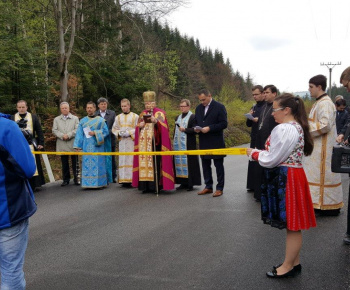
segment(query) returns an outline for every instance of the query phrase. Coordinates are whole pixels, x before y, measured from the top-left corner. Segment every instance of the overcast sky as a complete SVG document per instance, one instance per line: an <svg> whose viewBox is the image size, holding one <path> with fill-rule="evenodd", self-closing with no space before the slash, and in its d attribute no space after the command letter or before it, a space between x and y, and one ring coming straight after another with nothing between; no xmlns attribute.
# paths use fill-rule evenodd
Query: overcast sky
<svg viewBox="0 0 350 290"><path fill-rule="evenodd" d="M202 47L208 47L221 50L225 59L229 58L234 70L238 70L245 76L250 72L255 84L263 85L272 84L276 85L280 91L293 92L308 90L308 81L313 75L324 74L329 78L329 69L325 66L321 66L320 62L342 63L334 67L332 75L332 83L339 85L339 78L342 71L350 65L350 1L340 0L296 0L292 1L274 0L246 0L242 1L226 0L189 0L189 4L172 13L167 19L169 26L173 28L177 27L181 34L189 36L199 40Z"/></svg>

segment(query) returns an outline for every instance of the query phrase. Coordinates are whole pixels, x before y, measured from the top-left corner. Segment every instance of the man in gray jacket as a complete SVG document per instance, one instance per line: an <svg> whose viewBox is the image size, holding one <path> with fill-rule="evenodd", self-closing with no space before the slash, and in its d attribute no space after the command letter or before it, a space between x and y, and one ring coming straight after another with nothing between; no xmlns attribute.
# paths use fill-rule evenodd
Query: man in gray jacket
<svg viewBox="0 0 350 290"><path fill-rule="evenodd" d="M74 152L73 147L75 137L77 128L79 123L79 118L75 116L70 113L69 103L63 101L60 105L61 115L54 119L52 133L57 137L56 148L56 152ZM70 180L69 155L61 155L62 171L62 176L63 182L60 186L65 186L69 184ZM76 155L71 155L72 166L74 179L74 184L79 185L77 177L76 167L77 157Z"/></svg>

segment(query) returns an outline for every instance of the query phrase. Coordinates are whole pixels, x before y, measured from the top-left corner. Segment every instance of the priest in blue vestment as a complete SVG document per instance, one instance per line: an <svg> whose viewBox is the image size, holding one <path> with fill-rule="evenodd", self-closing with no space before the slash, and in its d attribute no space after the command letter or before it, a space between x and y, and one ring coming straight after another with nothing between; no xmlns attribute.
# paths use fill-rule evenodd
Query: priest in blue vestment
<svg viewBox="0 0 350 290"><path fill-rule="evenodd" d="M110 142L108 126L103 118L99 116L95 116L96 106L94 102L87 102L86 109L88 115L80 120L74 143L74 147L77 151L90 152L111 152L111 142ZM96 188L105 187L112 182L112 169L111 156L85 155L82 158L82 169L81 186L84 188Z"/></svg>

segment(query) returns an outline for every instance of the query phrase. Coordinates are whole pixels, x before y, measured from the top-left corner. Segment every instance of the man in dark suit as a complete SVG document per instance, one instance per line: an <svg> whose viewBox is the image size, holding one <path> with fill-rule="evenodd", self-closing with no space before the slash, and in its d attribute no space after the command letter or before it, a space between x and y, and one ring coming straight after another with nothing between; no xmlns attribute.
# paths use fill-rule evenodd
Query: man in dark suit
<svg viewBox="0 0 350 290"><path fill-rule="evenodd" d="M227 114L225 106L220 103L213 100L209 91L205 89L198 92L198 97L201 104L196 107L195 114L195 132L199 133L199 145L200 149L214 149L225 148L225 144L223 135L223 131L227 126ZM206 155L201 156L205 187L202 191L198 192L198 196L214 192L213 191L213 182L211 164L211 160L213 159L217 175L217 182L216 190L212 197L217 197L222 195L224 186L225 176L223 163L225 155Z"/></svg>
<svg viewBox="0 0 350 290"><path fill-rule="evenodd" d="M256 141L258 130L258 123L260 114L265 103L265 97L263 92L263 88L260 84L252 87L252 95L256 103L251 109L249 113L255 118L253 119L246 118L246 125L251 128L251 132L250 136L251 136L250 148L256 148ZM247 182L247 191L254 191L255 183L255 172L258 162L253 161L249 161L248 167Z"/></svg>
<svg viewBox="0 0 350 290"><path fill-rule="evenodd" d="M335 101L336 111L337 109L336 116L336 123L337 135L341 134L343 131L347 131L345 130L343 130L348 121L349 115L347 111L346 110L346 100L344 99L339 99Z"/></svg>
<svg viewBox="0 0 350 290"><path fill-rule="evenodd" d="M272 131L278 124L272 115L272 108L274 100L277 96L279 90L273 85L266 85L263 92L264 94L265 102L261 110L258 121L258 130L256 136L255 148L262 150L264 150L266 141L271 134ZM261 186L263 182L264 174L264 168L257 162L255 167L254 178L254 197L257 202L260 202L261 198Z"/></svg>
<svg viewBox="0 0 350 290"><path fill-rule="evenodd" d="M98 106L99 110L97 110L95 114L96 116L100 116L105 119L106 122L109 130L109 135L111 139L111 152L115 152L116 146L116 140L115 136L112 132L112 129L116 116L115 112L111 110L107 109L108 105L108 100L105 98L99 98L97 101ZM112 175L113 183L116 183L116 170L115 155L112 155Z"/></svg>

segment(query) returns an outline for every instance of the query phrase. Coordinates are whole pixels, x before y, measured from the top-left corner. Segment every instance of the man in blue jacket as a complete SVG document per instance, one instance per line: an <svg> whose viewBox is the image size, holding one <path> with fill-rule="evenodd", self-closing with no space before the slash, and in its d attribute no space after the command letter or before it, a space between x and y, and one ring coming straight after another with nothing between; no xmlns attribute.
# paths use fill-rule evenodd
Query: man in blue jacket
<svg viewBox="0 0 350 290"><path fill-rule="evenodd" d="M36 169L34 158L30 150L28 143L15 122L10 120L10 115L5 115L0 113L0 254L1 276L1 289L25 289L25 282L23 268L25 252L27 247L28 239L28 218L34 214L36 210L33 193L29 183L27 179L32 177Z"/></svg>
<svg viewBox="0 0 350 290"><path fill-rule="evenodd" d="M225 148L224 136L223 135L223 130L227 128L227 114L225 106L213 99L209 91L205 89L198 92L198 97L201 104L197 106L195 113L195 130L199 135L199 145L200 149L214 149ZM198 195L202 195L212 193L214 198L223 195L224 181L225 181L224 164L224 155L205 155L201 156L205 187L202 191L198 192ZM211 164L212 158L216 167L217 181L216 191L213 193L213 182Z"/></svg>

